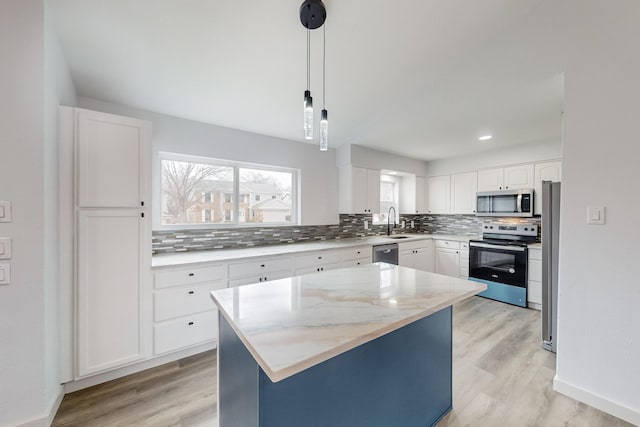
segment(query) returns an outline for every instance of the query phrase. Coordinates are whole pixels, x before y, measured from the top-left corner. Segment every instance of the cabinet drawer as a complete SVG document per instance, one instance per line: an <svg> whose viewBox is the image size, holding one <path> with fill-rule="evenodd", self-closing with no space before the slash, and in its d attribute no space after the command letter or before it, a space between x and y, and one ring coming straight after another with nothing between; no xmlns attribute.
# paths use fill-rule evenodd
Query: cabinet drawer
<svg viewBox="0 0 640 427"><path fill-rule="evenodd" d="M233 264L229 264L229 278L232 279L251 276L257 276L256 281L261 274L265 274L271 272L288 270L291 271L291 257L280 257L278 258L274 258L258 259L251 261Z"/></svg>
<svg viewBox="0 0 640 427"><path fill-rule="evenodd" d="M372 259L372 246L361 246L347 249L342 252L342 260L352 260L366 258Z"/></svg>
<svg viewBox="0 0 640 427"><path fill-rule="evenodd" d="M285 271L275 272L271 272L261 275L254 275L241 278L234 279L230 279L228 282L229 287L235 287L244 285L260 283L291 277L292 275L290 269Z"/></svg>
<svg viewBox="0 0 640 427"><path fill-rule="evenodd" d="M217 339L218 321L218 311L215 309L210 311L163 322L154 325L154 354L160 354L212 340Z"/></svg>
<svg viewBox="0 0 640 427"><path fill-rule="evenodd" d="M226 265L215 265L217 266L205 267L201 267L185 269L160 270L154 272L154 283L156 288L161 288L185 285L195 283L218 281L226 279Z"/></svg>
<svg viewBox="0 0 640 427"><path fill-rule="evenodd" d="M528 255L529 259L540 260L542 259L542 250L540 249L531 249L531 247L528 251Z"/></svg>
<svg viewBox="0 0 640 427"><path fill-rule="evenodd" d="M420 240L408 242L405 242L399 243L399 249L400 251L411 250L422 248L428 248L432 246L433 246L433 240L429 239L424 239L426 240Z"/></svg>
<svg viewBox="0 0 640 427"><path fill-rule="evenodd" d="M333 270L343 267L343 263L331 263L333 264L328 264L320 266L313 266L300 268L296 268L295 272L294 272L296 276L313 273L326 271ZM355 260L351 260L350 262L355 262Z"/></svg>
<svg viewBox="0 0 640 427"><path fill-rule="evenodd" d="M341 267L354 267L360 265L364 265L373 263L371 258L362 258L360 259L348 260L343 263Z"/></svg>
<svg viewBox="0 0 640 427"><path fill-rule="evenodd" d="M342 260L342 256L341 251L325 251L323 252L317 252L312 254L297 256L294 258L294 262L295 270L301 269L305 269L310 267L319 266L325 266L331 264L338 263Z"/></svg>
<svg viewBox="0 0 640 427"><path fill-rule="evenodd" d="M460 249L468 251L469 249L469 242L460 242Z"/></svg>
<svg viewBox="0 0 640 427"><path fill-rule="evenodd" d="M444 240L435 240L435 246L439 248L459 249L460 247L460 242L456 241Z"/></svg>
<svg viewBox="0 0 640 427"><path fill-rule="evenodd" d="M154 295L154 321L161 321L187 315L206 311L214 308L214 304L210 297L210 292L217 289L221 289L226 287L226 281L218 281L218 282L173 288L156 291Z"/></svg>

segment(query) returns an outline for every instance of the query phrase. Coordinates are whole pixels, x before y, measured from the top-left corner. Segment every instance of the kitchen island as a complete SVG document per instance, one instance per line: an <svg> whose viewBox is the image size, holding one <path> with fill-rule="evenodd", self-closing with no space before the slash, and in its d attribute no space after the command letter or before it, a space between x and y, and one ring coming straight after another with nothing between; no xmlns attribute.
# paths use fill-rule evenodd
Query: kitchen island
<svg viewBox="0 0 640 427"><path fill-rule="evenodd" d="M212 297L219 309L218 376L218 413L221 426L389 426L432 426L452 408L452 305L486 289L485 285L451 277L383 263L367 265L299 276L258 284L213 291Z"/></svg>

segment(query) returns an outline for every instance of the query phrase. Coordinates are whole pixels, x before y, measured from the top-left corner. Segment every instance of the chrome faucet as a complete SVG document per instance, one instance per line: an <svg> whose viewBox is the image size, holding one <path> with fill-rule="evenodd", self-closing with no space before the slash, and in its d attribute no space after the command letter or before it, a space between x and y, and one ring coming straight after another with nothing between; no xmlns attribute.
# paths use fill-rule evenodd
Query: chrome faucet
<svg viewBox="0 0 640 427"><path fill-rule="evenodd" d="M391 234L390 222L391 216L391 210L395 211L394 212L393 220L394 224L394 228L397 226L396 221L396 211L394 207L392 205L389 209L388 215L387 228L387 236L390 236Z"/></svg>

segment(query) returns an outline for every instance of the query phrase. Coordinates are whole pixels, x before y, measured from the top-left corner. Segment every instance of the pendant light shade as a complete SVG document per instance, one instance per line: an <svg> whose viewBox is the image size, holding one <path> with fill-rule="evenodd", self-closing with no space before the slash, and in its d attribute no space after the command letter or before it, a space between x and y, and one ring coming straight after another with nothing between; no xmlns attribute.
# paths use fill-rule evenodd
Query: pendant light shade
<svg viewBox="0 0 640 427"><path fill-rule="evenodd" d="M326 109L323 109L321 113L320 128L320 151L328 151L328 136L329 134L328 113Z"/></svg>
<svg viewBox="0 0 640 427"><path fill-rule="evenodd" d="M304 118L304 136L306 140L313 140L313 101L309 90L304 91L304 102L303 106Z"/></svg>
<svg viewBox="0 0 640 427"><path fill-rule="evenodd" d="M304 117L304 139L309 140L313 140L313 100L310 87L311 81L311 38L310 31L322 27L327 17L327 12L321 0L304 0L300 6L300 21L307 30L307 88L304 92L303 117ZM327 119L327 111L324 107L324 46L323 44L322 69L322 116L320 120L320 151L327 151L329 146L329 123Z"/></svg>

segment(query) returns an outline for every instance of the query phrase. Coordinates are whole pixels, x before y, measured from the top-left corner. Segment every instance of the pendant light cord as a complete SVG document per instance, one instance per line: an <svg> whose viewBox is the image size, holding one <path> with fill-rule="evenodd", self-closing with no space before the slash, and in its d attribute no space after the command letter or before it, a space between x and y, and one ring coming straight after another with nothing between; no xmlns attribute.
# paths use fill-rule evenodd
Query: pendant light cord
<svg viewBox="0 0 640 427"><path fill-rule="evenodd" d="M308 26L307 29L307 91L310 90L310 30Z"/></svg>
<svg viewBox="0 0 640 427"><path fill-rule="evenodd" d="M326 21L323 26L323 109L327 109L325 107L325 85L326 63Z"/></svg>

